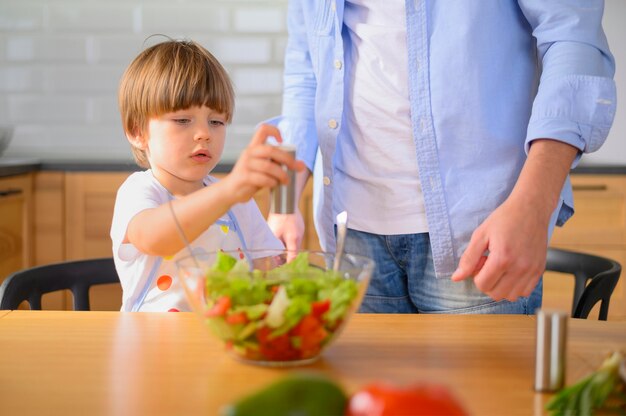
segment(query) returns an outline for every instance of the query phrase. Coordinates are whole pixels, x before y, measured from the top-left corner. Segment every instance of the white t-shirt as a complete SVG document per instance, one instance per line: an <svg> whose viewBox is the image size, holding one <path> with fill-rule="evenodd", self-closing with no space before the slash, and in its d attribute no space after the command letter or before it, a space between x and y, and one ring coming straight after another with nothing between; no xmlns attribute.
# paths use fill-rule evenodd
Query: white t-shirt
<svg viewBox="0 0 626 416"><path fill-rule="evenodd" d="M113 256L123 291L122 311L186 311L190 310L177 277L176 261L189 255L189 251L186 247L171 257L165 258L145 254L129 243L122 243L130 220L141 211L159 206L175 198L153 177L151 170L131 174L118 190L111 229L111 235L113 246ZM220 219L190 244L194 253L213 252L222 249L226 251L241 251L241 257L246 250L263 249L284 249L282 243L273 235L255 202L252 200L246 203L237 204L231 208L230 213ZM218 180L208 175L204 185L209 186ZM242 245L240 234L244 241Z"/></svg>
<svg viewBox="0 0 626 416"><path fill-rule="evenodd" d="M346 88L344 122L348 134L337 142L334 180L336 189L343 190L334 195L334 212L346 210L349 214L350 228L382 235L419 233L428 231L415 147L411 126L408 75L405 3L396 1L384 2L373 0L346 0L344 12L344 22L349 38L345 52Z"/></svg>

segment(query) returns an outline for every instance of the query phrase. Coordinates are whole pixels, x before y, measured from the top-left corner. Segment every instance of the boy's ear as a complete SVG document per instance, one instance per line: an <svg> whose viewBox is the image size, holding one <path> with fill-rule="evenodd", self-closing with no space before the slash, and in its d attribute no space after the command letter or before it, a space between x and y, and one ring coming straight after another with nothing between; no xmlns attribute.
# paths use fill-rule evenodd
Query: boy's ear
<svg viewBox="0 0 626 416"><path fill-rule="evenodd" d="M144 136L143 134L135 132L126 132L126 136L131 145L136 148L142 150L146 150L147 148L147 141Z"/></svg>

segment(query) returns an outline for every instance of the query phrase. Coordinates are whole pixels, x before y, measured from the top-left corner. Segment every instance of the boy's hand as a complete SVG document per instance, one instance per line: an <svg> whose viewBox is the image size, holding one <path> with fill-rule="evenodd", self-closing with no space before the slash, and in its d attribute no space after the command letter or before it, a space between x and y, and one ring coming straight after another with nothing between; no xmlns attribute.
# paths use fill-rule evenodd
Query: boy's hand
<svg viewBox="0 0 626 416"><path fill-rule="evenodd" d="M282 169L283 164L289 169L300 171L305 168L304 163L296 160L288 153L274 146L266 144L268 137L274 137L277 141L283 142L279 131L276 127L263 124L255 133L249 145L245 148L231 172L222 182L227 182L231 197L235 203L245 202L252 198L256 192L263 188L271 188L279 184L287 184L289 179L287 173Z"/></svg>

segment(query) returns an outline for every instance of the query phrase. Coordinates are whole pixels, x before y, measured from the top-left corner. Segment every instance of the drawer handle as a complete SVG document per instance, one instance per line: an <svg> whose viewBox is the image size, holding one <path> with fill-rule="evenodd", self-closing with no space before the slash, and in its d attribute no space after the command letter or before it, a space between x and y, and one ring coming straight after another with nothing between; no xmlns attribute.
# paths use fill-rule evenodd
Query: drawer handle
<svg viewBox="0 0 626 416"><path fill-rule="evenodd" d="M24 192L20 189L15 189L9 188L11 189L1 190L0 191L0 197L5 197L13 195L18 195L23 193Z"/></svg>
<svg viewBox="0 0 626 416"><path fill-rule="evenodd" d="M607 185L603 184L599 184L595 185L591 184L592 185L573 185L573 191L605 191L608 189Z"/></svg>

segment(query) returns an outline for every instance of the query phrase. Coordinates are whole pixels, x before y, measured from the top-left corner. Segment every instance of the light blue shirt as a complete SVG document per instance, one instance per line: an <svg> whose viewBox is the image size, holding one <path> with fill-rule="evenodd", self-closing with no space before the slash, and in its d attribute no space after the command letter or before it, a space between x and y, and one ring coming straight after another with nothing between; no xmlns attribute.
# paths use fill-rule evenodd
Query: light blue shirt
<svg viewBox="0 0 626 416"><path fill-rule="evenodd" d="M615 114L616 94L613 76L615 67L601 24L604 4L602 0L450 0L446 1L406 0L407 40L412 129L427 217L435 269L439 279L451 276L474 230L508 197L519 175L532 139L549 138L573 145L582 153L596 151L606 139ZM333 187L335 143L342 140L344 115L344 53L349 47L343 24L344 1L340 0L290 0L288 15L289 38L285 60L283 114L276 120L285 140L297 146L297 154L315 174L315 219L323 250L334 251L333 221L337 212L333 212L333 193L342 191ZM561 194L561 201L553 216L550 229L565 222L574 211L569 179Z"/></svg>

